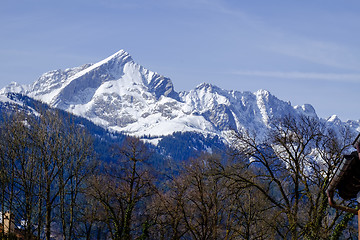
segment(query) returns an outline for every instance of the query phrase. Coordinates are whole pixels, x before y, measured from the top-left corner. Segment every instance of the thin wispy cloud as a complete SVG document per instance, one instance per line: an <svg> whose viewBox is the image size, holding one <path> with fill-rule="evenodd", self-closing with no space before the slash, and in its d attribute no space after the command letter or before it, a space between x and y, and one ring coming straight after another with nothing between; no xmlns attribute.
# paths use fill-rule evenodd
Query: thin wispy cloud
<svg viewBox="0 0 360 240"><path fill-rule="evenodd" d="M257 77L271 78L288 79L301 79L316 80L336 82L347 82L360 83L360 74L349 74L329 73L325 73L303 72L291 72L269 71L234 71L232 74L244 76Z"/></svg>
<svg viewBox="0 0 360 240"><path fill-rule="evenodd" d="M294 41L281 42L283 43L275 45L271 47L273 51L289 56L305 60L311 62L324 65L343 69L358 70L360 67L360 59L357 54L360 50L352 48L351 50L346 47L340 45L329 41L320 41L305 39L298 39Z"/></svg>

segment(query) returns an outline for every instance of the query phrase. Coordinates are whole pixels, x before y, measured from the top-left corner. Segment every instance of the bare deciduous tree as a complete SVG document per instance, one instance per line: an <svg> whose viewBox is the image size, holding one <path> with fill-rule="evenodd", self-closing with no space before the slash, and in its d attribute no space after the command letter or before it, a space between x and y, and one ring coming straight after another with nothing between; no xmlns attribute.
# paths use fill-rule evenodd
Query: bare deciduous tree
<svg viewBox="0 0 360 240"><path fill-rule="evenodd" d="M229 166L221 169L222 174L240 187L247 185L260 193L270 203L269 207L277 210L276 216L285 220L275 227L278 237L296 239L302 238L315 239L329 239L336 225L340 223L340 213L337 212L335 217L327 217L328 204L325 192L329 176L333 174L334 167L338 164L344 151L349 147L351 139L350 131L346 129L336 134L317 119L305 116L298 118L289 116L275 122L265 141L259 141L255 134L250 134L246 132L235 132L234 137L234 145L242 162L241 167ZM244 167L247 171L244 175Z"/></svg>
<svg viewBox="0 0 360 240"><path fill-rule="evenodd" d="M45 223L45 238L50 240L51 232L51 225L55 220L54 212L60 212L60 220L55 221L62 223L63 237L67 239L73 238L73 227L75 220L75 209L80 206L76 204L84 176L92 155L91 140L78 126L59 115L58 111L50 109L42 109L39 116L30 115L19 111L6 117L0 129L3 137L0 142L1 152L0 156L1 168L5 179L1 179L2 197L2 210L10 211L19 225L21 219L25 234L25 239L29 239L36 235L40 239L43 233L43 227Z"/></svg>
<svg viewBox="0 0 360 240"><path fill-rule="evenodd" d="M154 188L153 183L154 179L150 170L151 170L146 164L149 154L148 150L144 144L137 138L132 138L128 137L120 148L115 148L115 152L118 157L118 161L104 165L101 169L101 171L96 173L89 181L89 196L99 202L101 206L99 210L99 219L107 224L112 239L130 239L135 235L141 235L143 223L140 218L144 215L145 202L154 192Z"/></svg>

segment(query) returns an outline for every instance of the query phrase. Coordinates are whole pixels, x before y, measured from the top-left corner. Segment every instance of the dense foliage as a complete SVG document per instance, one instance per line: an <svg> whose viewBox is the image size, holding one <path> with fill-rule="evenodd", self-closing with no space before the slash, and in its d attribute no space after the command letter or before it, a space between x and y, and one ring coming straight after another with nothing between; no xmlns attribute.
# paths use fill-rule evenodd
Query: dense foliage
<svg viewBox="0 0 360 240"><path fill-rule="evenodd" d="M204 150L211 153L217 154L221 154L225 152L227 147L223 141L217 136L213 136L209 135L204 137L203 134L194 132L176 132L168 136L162 137L157 146L155 150L160 153L165 157L166 155L177 162L185 161L190 158L199 157Z"/></svg>

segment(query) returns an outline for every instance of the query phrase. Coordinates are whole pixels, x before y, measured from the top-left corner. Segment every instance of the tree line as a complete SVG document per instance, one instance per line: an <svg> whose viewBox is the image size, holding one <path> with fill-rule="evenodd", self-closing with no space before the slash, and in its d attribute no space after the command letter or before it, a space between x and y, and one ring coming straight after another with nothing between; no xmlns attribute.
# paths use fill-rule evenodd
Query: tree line
<svg viewBox="0 0 360 240"><path fill-rule="evenodd" d="M290 116L273 120L271 129L266 136L258 136L254 133L243 130L233 131L231 137L232 143L226 154L204 153L192 159L161 168L151 163L152 153L139 138L127 137L123 143L113 146L114 161L101 161L94 151L92 138L83 126L72 123L70 119L60 117L56 109L46 109L33 116L19 112L5 116L0 128L0 205L2 214L8 211L16 227L20 229L23 239L180 239L335 239L352 238L357 234L351 214L329 208L325 191L330 178L345 152L349 151L353 134L346 126L336 131L317 119L305 116L295 118ZM5 234L3 229L0 236L4 239L17 239L13 234ZM348 201L342 204L353 206L355 202Z"/></svg>

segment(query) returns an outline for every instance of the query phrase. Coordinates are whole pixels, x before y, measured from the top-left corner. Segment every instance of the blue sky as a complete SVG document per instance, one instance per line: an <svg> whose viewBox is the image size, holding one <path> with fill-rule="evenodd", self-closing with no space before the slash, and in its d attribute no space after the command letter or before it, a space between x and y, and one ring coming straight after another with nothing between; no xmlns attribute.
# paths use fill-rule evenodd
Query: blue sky
<svg viewBox="0 0 360 240"><path fill-rule="evenodd" d="M326 118L334 114L338 115L343 121L350 119L360 119L360 113L357 103L360 87L360 1L350 0L270 0L126 0L64 0L60 1L48 0L0 0L0 88L14 81L27 85L33 82L43 73L55 69L63 69L99 61L121 49L130 53L135 61L149 69L171 78L177 91L190 90L204 82L211 83L225 89L254 92L259 89L266 89L282 100L289 101L294 105L312 104L320 117Z"/></svg>

